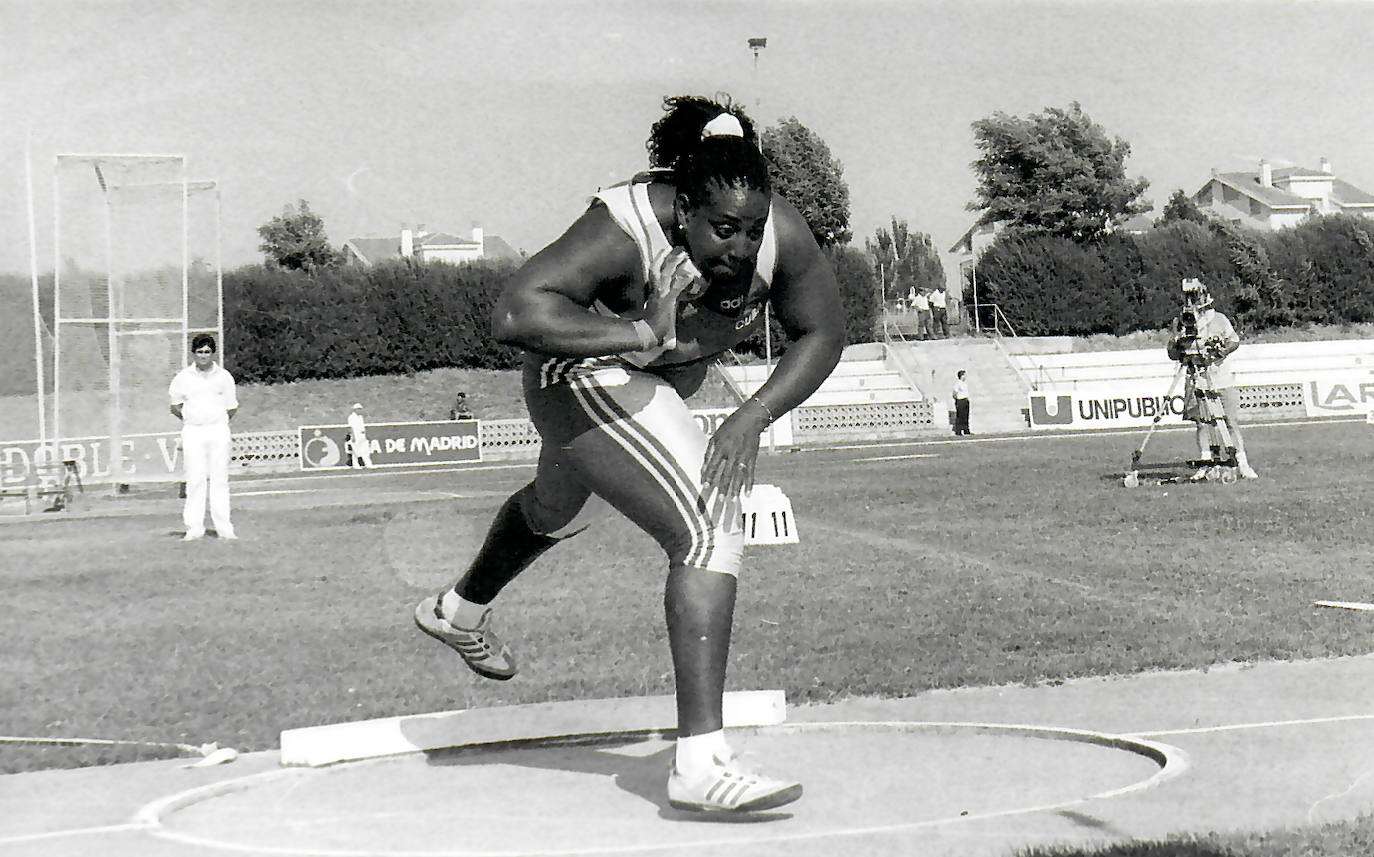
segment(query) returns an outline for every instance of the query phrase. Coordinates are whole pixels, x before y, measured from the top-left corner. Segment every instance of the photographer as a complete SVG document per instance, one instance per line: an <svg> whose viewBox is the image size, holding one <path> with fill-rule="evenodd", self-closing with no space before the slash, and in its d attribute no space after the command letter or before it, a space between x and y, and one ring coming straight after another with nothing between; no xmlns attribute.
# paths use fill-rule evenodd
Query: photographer
<svg viewBox="0 0 1374 857"><path fill-rule="evenodd" d="M1191 480L1203 480L1211 466L1212 450L1198 389L1198 374L1205 373L1211 388L1218 393L1222 413L1218 416L1224 420L1235 447L1239 476L1245 479L1257 479L1258 475L1248 462L1239 427L1240 405L1233 374L1225 359L1239 347L1240 340L1229 318L1213 308L1213 300L1206 286L1199 279L1186 279L1181 282L1186 306L1175 323L1175 336L1168 342L1167 351L1170 359L1183 363L1188 367L1185 389L1184 419L1195 421L1199 458L1203 463Z"/></svg>

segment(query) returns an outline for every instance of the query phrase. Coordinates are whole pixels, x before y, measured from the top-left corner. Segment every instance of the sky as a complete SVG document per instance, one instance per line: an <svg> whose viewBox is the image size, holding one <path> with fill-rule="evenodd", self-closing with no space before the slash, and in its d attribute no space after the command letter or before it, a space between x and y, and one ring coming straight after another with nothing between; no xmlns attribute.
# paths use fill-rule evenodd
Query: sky
<svg viewBox="0 0 1374 857"><path fill-rule="evenodd" d="M1156 214L1175 190L1197 191L1213 171L1256 170L1258 162L1315 168L1325 156L1338 177L1374 192L1374 116L1368 88L1374 81L1374 3L1345 0L917 0L818 2L807 0L482 0L195 0L0 0L0 273L52 269L54 160L58 153L175 153L184 156L187 178L217 183L225 269L261 261L257 228L302 198L322 217L330 241L399 234L403 225L466 235L475 225L531 254L554 239L582 212L589 194L646 166L644 141L666 95L728 93L765 127L792 116L824 139L845 171L856 246L897 217L947 250L973 223L975 122L998 112L1022 117L1076 101L1107 134L1129 142L1128 176L1148 179ZM756 58L747 41L767 38Z"/></svg>

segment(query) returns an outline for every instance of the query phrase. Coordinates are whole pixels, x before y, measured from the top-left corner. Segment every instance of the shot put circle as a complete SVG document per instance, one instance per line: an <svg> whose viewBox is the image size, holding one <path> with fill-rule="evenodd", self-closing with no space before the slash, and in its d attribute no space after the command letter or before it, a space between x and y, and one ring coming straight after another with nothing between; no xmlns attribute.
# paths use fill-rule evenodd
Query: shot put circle
<svg viewBox="0 0 1374 857"><path fill-rule="evenodd" d="M144 808L137 818L158 838L241 852L322 857L393 856L470 857L477 855L588 855L700 853L701 849L792 844L801 855L809 842L842 849L845 836L913 835L955 825L1048 812L1144 790L1183 773L1189 765L1181 750L1155 742L1079 730L992 724L904 722L824 722L732 730L737 745L776 772L799 776L807 790L800 801L772 811L741 815L685 813L667 807L665 784L674 744L657 732L561 737L379 758L318 768L284 768L173 796Z"/></svg>

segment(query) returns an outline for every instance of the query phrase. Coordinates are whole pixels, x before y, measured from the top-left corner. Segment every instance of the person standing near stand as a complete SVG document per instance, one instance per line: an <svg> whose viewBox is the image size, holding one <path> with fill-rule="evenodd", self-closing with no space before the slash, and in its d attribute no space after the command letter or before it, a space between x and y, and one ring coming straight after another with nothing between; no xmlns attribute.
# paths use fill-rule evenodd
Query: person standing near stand
<svg viewBox="0 0 1374 857"><path fill-rule="evenodd" d="M228 475L231 445L229 422L238 409L235 384L232 374L215 363L216 345L213 335L201 333L192 340L193 362L178 372L169 385L170 410L182 423L181 441L186 489L182 518L187 530L182 540L193 541L204 537L207 500L218 538L229 540L237 539L231 520Z"/></svg>
<svg viewBox="0 0 1374 857"><path fill-rule="evenodd" d="M361 403L355 403L347 420L350 431L350 437L352 456L352 466L356 468L369 468L373 467L370 455L370 443L366 434L366 425Z"/></svg>
<svg viewBox="0 0 1374 857"><path fill-rule="evenodd" d="M947 310L947 297L942 285L937 285L931 292L929 296L933 325L933 335L938 338L948 338L949 332Z"/></svg>
<svg viewBox="0 0 1374 857"><path fill-rule="evenodd" d="M915 292L914 306L917 316L917 338L921 340L933 339L931 306L927 289L923 287Z"/></svg>
<svg viewBox="0 0 1374 857"><path fill-rule="evenodd" d="M955 416L953 428L954 435L973 435L969 428L969 413L970 409L969 388L966 379L966 370L961 369L957 373L953 386L952 395L955 407Z"/></svg>

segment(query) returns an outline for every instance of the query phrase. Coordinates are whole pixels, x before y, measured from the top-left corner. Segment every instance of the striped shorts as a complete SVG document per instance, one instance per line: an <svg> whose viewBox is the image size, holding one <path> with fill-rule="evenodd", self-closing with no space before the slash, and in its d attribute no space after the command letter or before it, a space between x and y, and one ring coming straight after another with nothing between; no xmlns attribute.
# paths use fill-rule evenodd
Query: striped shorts
<svg viewBox="0 0 1374 857"><path fill-rule="evenodd" d="M735 505L703 492L701 475L708 438L673 384L660 375L612 360L528 362L524 374L524 393L531 420L544 441L531 500L524 505L527 521L536 532L562 538L582 530L613 508L653 537L667 554L670 564L738 575L744 538Z"/></svg>

